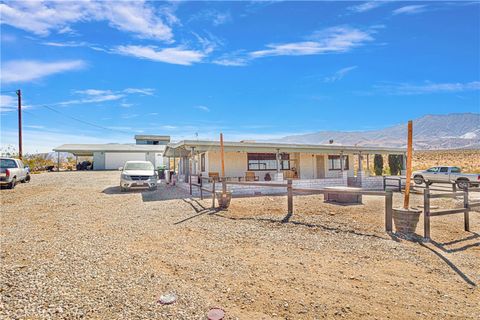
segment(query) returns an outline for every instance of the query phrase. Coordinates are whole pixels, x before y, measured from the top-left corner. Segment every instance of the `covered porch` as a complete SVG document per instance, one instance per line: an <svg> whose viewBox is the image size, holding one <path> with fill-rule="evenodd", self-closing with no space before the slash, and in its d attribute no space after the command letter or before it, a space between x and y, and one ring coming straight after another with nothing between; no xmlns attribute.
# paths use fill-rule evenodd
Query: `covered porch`
<svg viewBox="0 0 480 320"><path fill-rule="evenodd" d="M280 181L292 179L294 184L301 186L321 187L328 186L354 186L375 189L380 189L383 184L383 176L373 176L371 170L374 154L387 155L391 154L404 155L407 150L399 148L382 148L330 145L316 145L240 142L224 142L225 170L225 179L233 181ZM190 175L200 175L204 177L219 178L221 174L221 166L220 145L218 141L181 141L167 147L165 154L170 160L170 169L176 172L178 182L188 182Z"/></svg>

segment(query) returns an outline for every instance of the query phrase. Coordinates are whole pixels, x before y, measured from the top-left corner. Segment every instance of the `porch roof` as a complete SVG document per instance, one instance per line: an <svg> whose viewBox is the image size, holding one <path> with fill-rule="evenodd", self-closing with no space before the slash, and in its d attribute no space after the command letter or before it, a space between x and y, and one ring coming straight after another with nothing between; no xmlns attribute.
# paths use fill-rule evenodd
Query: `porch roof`
<svg viewBox="0 0 480 320"><path fill-rule="evenodd" d="M295 152L319 154L339 154L342 152L346 154L356 154L360 153L369 154L402 154L406 153L406 148L376 147L347 146L345 145L324 145L302 144L269 143L247 142L230 142L224 142L224 148L225 152L246 152L269 153L278 151L281 152L287 152L291 153ZM179 142L169 144L166 149L164 155L170 157L177 156L175 157L189 156L193 147L196 152L220 151L220 141L214 141L183 140Z"/></svg>

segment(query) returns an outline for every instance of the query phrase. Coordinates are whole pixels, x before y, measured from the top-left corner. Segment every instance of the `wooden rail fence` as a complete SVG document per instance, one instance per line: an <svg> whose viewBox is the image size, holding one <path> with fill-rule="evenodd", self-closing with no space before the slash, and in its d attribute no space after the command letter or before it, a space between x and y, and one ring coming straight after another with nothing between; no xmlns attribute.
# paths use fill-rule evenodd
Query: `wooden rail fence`
<svg viewBox="0 0 480 320"><path fill-rule="evenodd" d="M363 190L349 190L320 188L295 188L291 179L287 179L287 183L253 182L247 182L227 181L227 179L217 178L222 184L222 190L227 191L227 185L236 185L258 187L285 188L287 195L287 212L290 216L294 211L294 192L322 194L330 193L359 195L366 195L381 196L385 197L385 229L388 233L392 231L393 221L393 192L390 190L383 191ZM212 208L215 207L215 203L216 179L204 177L200 174L196 175L190 175L189 183L190 185L190 194L193 195L193 187L199 188L200 193L200 197L203 201L203 191L208 192L212 194ZM203 181L209 181L212 185L212 189L204 188Z"/></svg>
<svg viewBox="0 0 480 320"><path fill-rule="evenodd" d="M428 182L424 190L424 241L430 241L430 231L431 227L430 222L431 217L462 213L464 214L464 231L470 231L469 215L472 208L480 207L480 203L470 202L469 197L469 192L474 191L480 191L480 188L466 188L461 191L457 191L455 186L452 192L445 192L445 190L441 190L435 189L433 190L443 191L444 193L431 194L432 188L430 188ZM430 203L430 199L441 198L457 198L459 197L463 197L463 208L448 209L432 211Z"/></svg>

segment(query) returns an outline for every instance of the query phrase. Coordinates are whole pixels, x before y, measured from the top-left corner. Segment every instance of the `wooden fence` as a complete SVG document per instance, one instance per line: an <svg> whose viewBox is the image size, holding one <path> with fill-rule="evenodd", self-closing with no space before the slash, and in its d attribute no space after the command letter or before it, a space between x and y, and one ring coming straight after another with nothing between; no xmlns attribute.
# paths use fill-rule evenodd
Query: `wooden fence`
<svg viewBox="0 0 480 320"><path fill-rule="evenodd" d="M428 182L424 188L424 238L426 241L430 241L430 221L431 217L462 213L464 214L464 231L470 231L469 215L472 208L480 207L480 202L476 203L469 200L469 192L480 191L480 188L466 188L461 191L457 191L456 186L452 187L453 191L447 192L444 190L434 189L432 190L440 191L444 192L442 193L431 194L432 188L430 188ZM441 198L451 198L455 199L459 197L463 197L463 208L448 209L432 211L430 203L430 199Z"/></svg>
<svg viewBox="0 0 480 320"><path fill-rule="evenodd" d="M392 231L393 219L393 192L389 190L383 191L377 191L358 189L360 190L349 190L322 188L297 188L293 187L292 179L288 179L286 183L264 182L252 182L228 181L222 178L218 179L204 177L200 174L196 175L190 175L189 183L190 185L190 194L193 195L193 187L199 188L200 193L200 197L203 201L203 192L207 192L212 194L212 208L215 207L215 203L216 179L220 183L222 183L222 190L227 191L227 185L236 185L258 187L281 188L285 188L287 195L287 214L292 215L294 211L294 192L321 194L331 193L357 195L368 195L381 196L385 197L385 229L388 233ZM203 180L212 183L212 189L204 188Z"/></svg>

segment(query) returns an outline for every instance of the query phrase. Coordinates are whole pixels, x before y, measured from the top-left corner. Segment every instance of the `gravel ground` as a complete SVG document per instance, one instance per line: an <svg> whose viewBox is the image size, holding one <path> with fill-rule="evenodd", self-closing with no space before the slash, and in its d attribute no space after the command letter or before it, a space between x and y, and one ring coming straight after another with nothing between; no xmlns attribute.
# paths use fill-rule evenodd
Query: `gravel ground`
<svg viewBox="0 0 480 320"><path fill-rule="evenodd" d="M226 311L226 319L319 319L323 318L378 319L479 319L480 249L480 218L478 213L471 213L471 233L464 232L462 215L432 218L432 243L426 244L403 240L383 232L383 197L364 197L364 205L340 206L323 203L323 196L295 196L295 213L285 218L286 196L233 199L229 211L210 211L211 200L192 199L180 189L161 185L158 191L135 191L122 194L118 187L119 172L64 172L34 175L30 184L20 184L13 190L1 190L1 248L0 319L205 319L208 309L217 305ZM178 299L173 305L162 305L157 302L160 295L174 292ZM442 208L456 206L456 201L446 199L433 202ZM421 204L421 196L413 195L414 204ZM397 193L394 197L395 205L400 205L401 197Z"/></svg>

